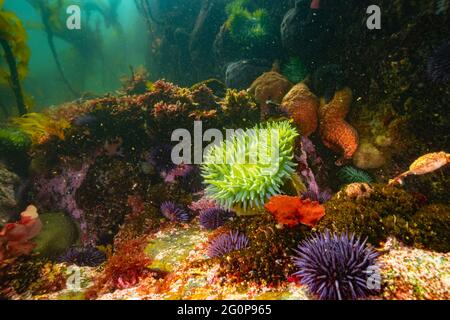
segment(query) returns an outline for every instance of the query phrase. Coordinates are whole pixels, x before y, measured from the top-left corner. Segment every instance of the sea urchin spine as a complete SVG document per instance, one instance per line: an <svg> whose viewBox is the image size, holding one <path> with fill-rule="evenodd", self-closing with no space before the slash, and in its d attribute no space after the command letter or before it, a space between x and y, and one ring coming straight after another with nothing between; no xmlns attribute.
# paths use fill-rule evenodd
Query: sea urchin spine
<svg viewBox="0 0 450 320"><path fill-rule="evenodd" d="M211 208L204 211L199 215L200 225L204 228L209 230L213 230L216 229L224 224L226 220L230 218L233 214L229 211L224 210L220 208L214 207L216 208Z"/></svg>
<svg viewBox="0 0 450 320"><path fill-rule="evenodd" d="M249 240L247 236L237 231L230 231L230 232L222 234L215 238L210 244L208 248L208 252L207 253L210 258L219 257L223 256L231 252L235 251L240 250L248 246Z"/></svg>
<svg viewBox="0 0 450 320"><path fill-rule="evenodd" d="M178 205L173 202L168 201L161 204L160 209L162 214L168 219L173 222L185 222L189 221L189 214Z"/></svg>
<svg viewBox="0 0 450 320"><path fill-rule="evenodd" d="M297 276L301 279L301 283L307 286L312 294L323 300L345 300L363 298L375 292L375 288L370 287L369 277L377 270L376 260L378 253L366 246L366 241L362 241L353 235L349 236L347 233L341 234L331 234L327 232L315 236L302 242L295 251L296 255L293 257L294 263L299 271L293 274Z"/></svg>

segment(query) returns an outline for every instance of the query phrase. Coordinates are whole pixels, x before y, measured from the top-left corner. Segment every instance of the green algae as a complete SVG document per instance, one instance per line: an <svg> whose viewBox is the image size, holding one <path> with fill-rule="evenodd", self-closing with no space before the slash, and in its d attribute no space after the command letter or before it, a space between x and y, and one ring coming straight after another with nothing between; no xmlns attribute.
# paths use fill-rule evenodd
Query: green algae
<svg viewBox="0 0 450 320"><path fill-rule="evenodd" d="M150 241L145 251L152 259L153 261L149 268L167 272L172 272L186 260L192 250L205 238L206 232L202 231L199 226L192 226L190 227L171 230L168 234L161 233L154 239Z"/></svg>

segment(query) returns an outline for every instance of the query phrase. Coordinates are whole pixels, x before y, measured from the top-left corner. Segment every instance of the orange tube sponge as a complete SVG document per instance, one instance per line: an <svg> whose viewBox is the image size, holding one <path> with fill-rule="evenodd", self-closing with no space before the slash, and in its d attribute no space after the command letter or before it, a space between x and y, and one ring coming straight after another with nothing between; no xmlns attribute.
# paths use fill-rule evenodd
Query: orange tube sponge
<svg viewBox="0 0 450 320"><path fill-rule="evenodd" d="M320 104L319 100L309 89L304 83L299 83L292 88L284 98L281 104L282 109L286 111L294 121L294 122L304 136L309 136L317 130L318 124L318 112Z"/></svg>
<svg viewBox="0 0 450 320"><path fill-rule="evenodd" d="M292 88L293 84L286 78L277 72L273 71L265 73L255 80L249 89L249 93L253 95L260 106L261 110L261 114L263 118L269 114L269 108L266 101L271 101L280 104L283 98L288 92Z"/></svg>
<svg viewBox="0 0 450 320"><path fill-rule="evenodd" d="M342 165L347 160L352 158L358 147L359 143L359 139L357 131L347 122L344 120L349 111L350 105L352 101L352 91L348 88L344 88L336 93L333 99L330 103L326 104L323 101L319 110L320 128L320 132L322 140L325 146L335 152L341 155L341 158L337 160L336 165Z"/></svg>

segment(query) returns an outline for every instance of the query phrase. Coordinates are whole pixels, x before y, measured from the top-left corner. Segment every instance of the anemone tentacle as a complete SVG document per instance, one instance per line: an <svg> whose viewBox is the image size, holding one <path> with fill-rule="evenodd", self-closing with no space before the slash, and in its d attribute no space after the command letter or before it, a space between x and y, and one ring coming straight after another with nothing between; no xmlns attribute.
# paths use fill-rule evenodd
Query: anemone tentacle
<svg viewBox="0 0 450 320"><path fill-rule="evenodd" d="M251 208L261 208L270 197L281 193L281 186L294 175L296 165L293 161L294 140L299 134L289 121L281 121L262 124L236 135L220 144L209 149L202 167L202 174L206 187L205 191L207 196L215 200L219 206L229 209L234 207Z"/></svg>

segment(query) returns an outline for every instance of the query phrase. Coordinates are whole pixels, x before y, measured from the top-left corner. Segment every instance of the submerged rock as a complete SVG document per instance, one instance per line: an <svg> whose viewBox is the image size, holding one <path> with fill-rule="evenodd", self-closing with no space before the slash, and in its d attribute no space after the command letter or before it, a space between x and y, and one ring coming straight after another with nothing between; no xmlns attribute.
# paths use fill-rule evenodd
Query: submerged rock
<svg viewBox="0 0 450 320"><path fill-rule="evenodd" d="M235 62L230 63L226 69L226 85L230 88L242 90L246 89L251 86L254 80L259 77L262 73L267 72L271 70L271 63L267 61L263 60L255 59L248 59L246 60L242 60Z"/></svg>
<svg viewBox="0 0 450 320"><path fill-rule="evenodd" d="M0 225L6 223L9 219L8 211L14 208L17 204L15 196L15 187L19 184L20 180L19 176L14 173L10 171L0 162Z"/></svg>
<svg viewBox="0 0 450 320"><path fill-rule="evenodd" d="M325 52L324 48L330 43L332 36L330 25L329 16L325 10L310 10L308 1L297 1L295 7L287 12L281 24L281 38L283 47L289 54L298 55L302 60L310 62L316 58L320 52Z"/></svg>

